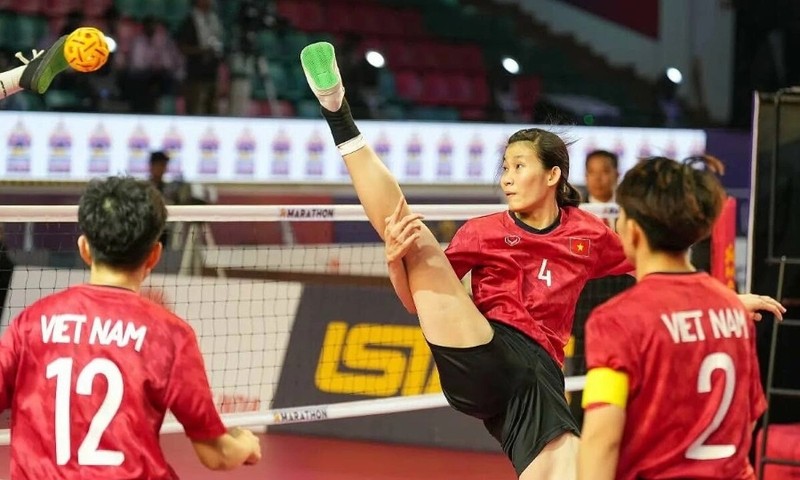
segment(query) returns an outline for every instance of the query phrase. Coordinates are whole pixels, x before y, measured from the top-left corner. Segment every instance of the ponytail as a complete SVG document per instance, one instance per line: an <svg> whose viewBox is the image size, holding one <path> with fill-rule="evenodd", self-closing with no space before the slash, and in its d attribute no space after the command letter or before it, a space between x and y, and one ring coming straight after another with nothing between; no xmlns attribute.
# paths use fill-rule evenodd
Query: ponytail
<svg viewBox="0 0 800 480"><path fill-rule="evenodd" d="M557 203L559 207L565 207L569 206L576 207L582 202L582 198L581 194L574 186L564 179L557 191L556 196Z"/></svg>

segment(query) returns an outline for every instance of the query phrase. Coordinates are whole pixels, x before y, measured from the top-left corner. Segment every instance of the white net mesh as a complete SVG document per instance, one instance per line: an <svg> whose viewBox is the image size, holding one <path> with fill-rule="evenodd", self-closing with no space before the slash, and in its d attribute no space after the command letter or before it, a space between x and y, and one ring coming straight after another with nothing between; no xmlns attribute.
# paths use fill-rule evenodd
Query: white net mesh
<svg viewBox="0 0 800 480"><path fill-rule="evenodd" d="M414 318L404 312L389 287L382 245L370 227L360 206L192 206L170 207L167 249L160 265L144 284L142 293L190 322L198 336L217 405L228 425L268 425L377 414L446 406L429 352ZM12 318L37 299L88 279L88 273L77 253L77 206L0 206L0 219L9 255L15 263L0 320L4 330ZM504 205L417 205L412 209L424 215L444 244L464 219L505 209ZM616 205L586 205L590 210L612 223L617 214ZM582 376L567 380L570 391L582 388ZM163 431L180 431L180 426L168 418Z"/></svg>

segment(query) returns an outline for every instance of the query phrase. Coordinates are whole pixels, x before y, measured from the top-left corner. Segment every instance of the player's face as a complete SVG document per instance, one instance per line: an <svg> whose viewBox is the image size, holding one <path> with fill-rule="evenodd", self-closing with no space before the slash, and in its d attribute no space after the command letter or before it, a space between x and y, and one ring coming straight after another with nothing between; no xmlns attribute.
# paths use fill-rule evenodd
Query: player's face
<svg viewBox="0 0 800 480"><path fill-rule="evenodd" d="M603 155L594 155L588 159L586 167L586 183L588 192L590 196L601 201L610 201L616 187L618 175L610 159Z"/></svg>
<svg viewBox="0 0 800 480"><path fill-rule="evenodd" d="M541 161L532 145L528 142L514 142L506 148L502 168L501 185L511 211L524 213L529 212L543 205L548 197L548 193L554 195L553 190L558 181L558 168L546 169Z"/></svg>
<svg viewBox="0 0 800 480"><path fill-rule="evenodd" d="M616 230L621 240L626 258L631 264L635 266L635 248L633 244L631 225L623 209L620 209L620 212L616 222Z"/></svg>

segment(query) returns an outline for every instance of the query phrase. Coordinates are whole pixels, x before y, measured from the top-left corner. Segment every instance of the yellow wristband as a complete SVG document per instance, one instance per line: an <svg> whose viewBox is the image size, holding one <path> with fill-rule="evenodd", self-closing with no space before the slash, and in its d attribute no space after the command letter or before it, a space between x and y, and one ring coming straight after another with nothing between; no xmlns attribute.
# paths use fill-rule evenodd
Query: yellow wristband
<svg viewBox="0 0 800 480"><path fill-rule="evenodd" d="M585 408L589 405L600 403L615 405L624 409L626 407L629 390L629 379L626 373L614 370L610 368L594 368L587 373L586 382L582 398L582 406Z"/></svg>

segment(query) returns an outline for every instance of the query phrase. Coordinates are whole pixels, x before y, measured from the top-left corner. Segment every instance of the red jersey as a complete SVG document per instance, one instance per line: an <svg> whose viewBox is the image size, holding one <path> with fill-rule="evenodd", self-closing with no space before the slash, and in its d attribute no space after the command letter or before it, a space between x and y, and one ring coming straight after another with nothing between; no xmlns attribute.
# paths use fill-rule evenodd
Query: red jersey
<svg viewBox="0 0 800 480"><path fill-rule="evenodd" d="M705 273L650 274L626 291L595 309L588 320L586 328L586 354L588 369L605 367L626 373L630 382L625 425L616 478L620 480L689 478L698 479L755 479L748 460L753 424L766 407L761 386L754 339L754 326L749 315L735 293Z"/></svg>
<svg viewBox="0 0 800 480"><path fill-rule="evenodd" d="M0 409L11 408L11 476L16 479L104 479L176 479L176 474L164 459L159 444L159 433L166 411L171 410L192 440L215 439L226 432L214 405L201 354L192 327L162 307L128 290L112 287L80 285L46 297L25 309L10 325L0 340Z"/></svg>
<svg viewBox="0 0 800 480"><path fill-rule="evenodd" d="M577 300L586 282L591 279L630 272L632 268L625 258L620 239L599 218L576 207L560 208L559 218L548 229L538 230L525 224L509 211L492 214L468 220L457 232L445 252L456 274L460 279L470 270L474 303L486 318L507 324L523 332L544 348L559 364L563 364L565 346L570 336Z"/></svg>

